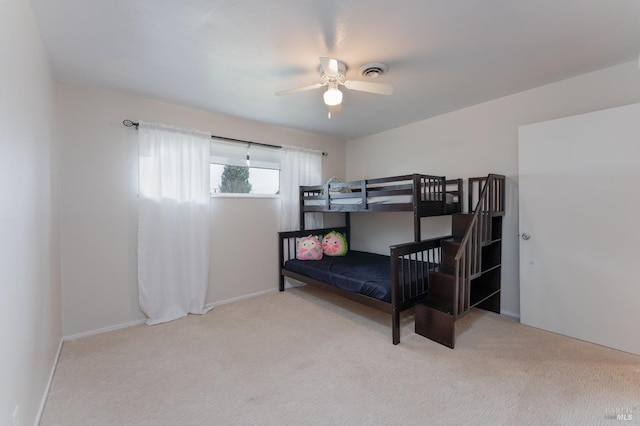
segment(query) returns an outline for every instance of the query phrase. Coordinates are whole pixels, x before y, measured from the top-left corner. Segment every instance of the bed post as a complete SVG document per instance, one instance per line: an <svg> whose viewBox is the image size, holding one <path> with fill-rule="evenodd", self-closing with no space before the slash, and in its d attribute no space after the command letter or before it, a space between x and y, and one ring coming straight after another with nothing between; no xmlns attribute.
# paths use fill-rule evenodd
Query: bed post
<svg viewBox="0 0 640 426"><path fill-rule="evenodd" d="M279 291L282 292L285 290L285 278L283 274L282 275L282 270L284 263L284 239L280 233L278 238L279 244L278 250L279 254Z"/></svg>
<svg viewBox="0 0 640 426"><path fill-rule="evenodd" d="M393 307L392 312L392 334L393 344L396 345L400 343L400 313L396 307Z"/></svg>
<svg viewBox="0 0 640 426"><path fill-rule="evenodd" d="M419 213L418 208L419 203L421 200L421 178L419 174L413 174L413 186L414 190L413 199L413 206L414 228L414 241L417 242L421 240L421 222Z"/></svg>
<svg viewBox="0 0 640 426"><path fill-rule="evenodd" d="M393 247L390 247L391 277L391 300L392 308L391 312L392 320L392 341L394 345L400 344L400 311L398 308L398 299L399 295L397 294L398 290L398 257Z"/></svg>
<svg viewBox="0 0 640 426"><path fill-rule="evenodd" d="M347 228L346 235L348 247L351 247L351 227L350 212L346 211L348 212L345 212L345 227Z"/></svg>
<svg viewBox="0 0 640 426"><path fill-rule="evenodd" d="M300 219L299 217L300 226L300 230L305 230L305 214L303 206L304 206L304 191L301 185L299 188L299 211Z"/></svg>

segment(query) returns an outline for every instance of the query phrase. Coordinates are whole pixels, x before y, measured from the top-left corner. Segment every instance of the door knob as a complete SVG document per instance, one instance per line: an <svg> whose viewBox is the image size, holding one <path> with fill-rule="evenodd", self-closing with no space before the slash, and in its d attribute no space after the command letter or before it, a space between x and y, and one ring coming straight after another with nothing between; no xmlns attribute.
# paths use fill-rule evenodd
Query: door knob
<svg viewBox="0 0 640 426"><path fill-rule="evenodd" d="M528 240L532 237L531 236L530 234L525 232L525 233L522 234L522 239L524 240Z"/></svg>

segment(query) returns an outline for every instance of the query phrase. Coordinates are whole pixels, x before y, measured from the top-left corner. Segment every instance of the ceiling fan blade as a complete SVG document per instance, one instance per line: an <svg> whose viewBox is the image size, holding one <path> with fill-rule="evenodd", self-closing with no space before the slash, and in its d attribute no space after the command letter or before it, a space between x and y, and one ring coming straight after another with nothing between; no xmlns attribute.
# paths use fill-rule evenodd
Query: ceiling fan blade
<svg viewBox="0 0 640 426"><path fill-rule="evenodd" d="M338 60L326 57L319 57L320 61L324 74L330 77L337 77L339 74Z"/></svg>
<svg viewBox="0 0 640 426"><path fill-rule="evenodd" d="M394 88L388 84L359 81L347 80L344 84L345 87L352 90L362 91L367 92L384 95L392 95Z"/></svg>
<svg viewBox="0 0 640 426"><path fill-rule="evenodd" d="M319 88L324 85L321 83L316 83L316 84L300 87L281 91L277 92L276 93L277 96L285 95L302 92Z"/></svg>

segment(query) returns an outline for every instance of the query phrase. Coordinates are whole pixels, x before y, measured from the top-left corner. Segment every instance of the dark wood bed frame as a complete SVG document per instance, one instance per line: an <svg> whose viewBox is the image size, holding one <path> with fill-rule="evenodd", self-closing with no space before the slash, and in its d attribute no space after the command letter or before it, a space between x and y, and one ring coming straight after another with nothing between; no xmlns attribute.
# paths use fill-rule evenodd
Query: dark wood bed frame
<svg viewBox="0 0 640 426"><path fill-rule="evenodd" d="M285 277L318 287L392 315L392 336L393 344L398 344L400 340L400 313L412 307L416 304L426 299L428 292L428 272L422 268L408 268L404 266L405 260L427 262L431 265L435 265L440 257L440 238L391 246L390 251L391 273L391 303L385 302L362 294L344 290L301 274L284 269L284 265L287 260L295 258L296 248L296 238L309 236L310 230L279 232L279 252L280 276L279 291L285 291ZM350 227L346 226L321 229L311 231L315 235L323 235L334 230L344 233L349 244Z"/></svg>

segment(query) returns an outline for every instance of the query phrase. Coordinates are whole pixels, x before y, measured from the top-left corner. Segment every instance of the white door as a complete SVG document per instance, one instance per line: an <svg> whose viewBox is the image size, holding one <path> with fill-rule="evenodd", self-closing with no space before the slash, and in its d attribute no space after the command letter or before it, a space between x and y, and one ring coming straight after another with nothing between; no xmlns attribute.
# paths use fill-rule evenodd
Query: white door
<svg viewBox="0 0 640 426"><path fill-rule="evenodd" d="M519 194L521 323L640 355L640 195L640 104L631 105L520 127L519 132Z"/></svg>

